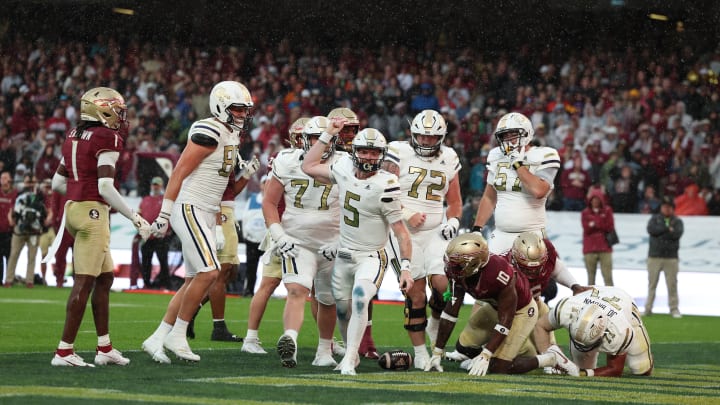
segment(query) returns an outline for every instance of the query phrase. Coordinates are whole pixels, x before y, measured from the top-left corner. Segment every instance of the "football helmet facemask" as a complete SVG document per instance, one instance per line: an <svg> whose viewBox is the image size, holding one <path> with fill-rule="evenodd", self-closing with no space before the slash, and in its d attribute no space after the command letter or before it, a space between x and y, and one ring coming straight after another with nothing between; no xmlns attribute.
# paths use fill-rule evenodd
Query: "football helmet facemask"
<svg viewBox="0 0 720 405"><path fill-rule="evenodd" d="M581 308L572 320L569 326L570 338L572 343L576 349L582 352L587 352L596 348L602 343L602 339L607 328L608 319L604 310L595 304L591 303Z"/></svg>
<svg viewBox="0 0 720 405"><path fill-rule="evenodd" d="M352 143L359 130L360 123L357 114L348 108L341 107L331 110L327 117L328 119L337 118L345 118L347 121L343 128L338 135L336 139L336 149L350 153L352 149Z"/></svg>
<svg viewBox="0 0 720 405"><path fill-rule="evenodd" d="M97 87L88 91L82 95L80 109L82 121L92 121L99 122L104 126L115 130L119 129L122 124L126 119L127 113L127 107L121 94L112 88L104 87Z"/></svg>
<svg viewBox="0 0 720 405"><path fill-rule="evenodd" d="M322 133L326 130L329 124L329 120L323 116L314 116L305 124L302 135L303 147L306 153L309 151L313 144L310 140L319 138ZM328 145L326 145L325 151L322 156L322 160L328 159L334 152L335 143L331 141Z"/></svg>
<svg viewBox="0 0 720 405"><path fill-rule="evenodd" d="M249 130L252 119L252 108L254 104L250 93L244 85L234 81L223 81L215 85L211 91L209 99L209 103L211 112L217 119L244 134ZM232 114L231 110L239 111L245 111L244 117L239 117Z"/></svg>
<svg viewBox="0 0 720 405"><path fill-rule="evenodd" d="M411 124L411 144L417 155L424 157L428 157L436 155L440 149L447 133L447 126L445 120L440 113L433 110L423 110L415 116ZM418 141L417 137L422 135L429 136L434 136L436 140L435 144L428 146L423 145Z"/></svg>
<svg viewBox="0 0 720 405"><path fill-rule="evenodd" d="M524 148L531 142L534 136L534 131L530 121L524 114L513 112L502 116L498 122L494 135L504 154L508 155L517 149Z"/></svg>
<svg viewBox="0 0 720 405"><path fill-rule="evenodd" d="M490 254L487 242L483 236L477 233L469 232L456 237L448 245L444 256L445 268L445 272L448 278L455 280L461 280L475 274L488 263Z"/></svg>
<svg viewBox="0 0 720 405"><path fill-rule="evenodd" d="M355 167L364 172L374 172L379 170L387 154L387 143L383 134L378 130L371 128L366 128L358 133L354 138L352 142L352 149L351 156ZM359 158L358 151L366 149L380 150L380 156L376 159Z"/></svg>
<svg viewBox="0 0 720 405"><path fill-rule="evenodd" d="M311 119L308 117L301 117L296 120L289 128L288 133L289 131L289 143L292 148L303 148L302 140L302 136L305 124Z"/></svg>
<svg viewBox="0 0 720 405"><path fill-rule="evenodd" d="M516 237L511 250L511 255L513 262L519 270L529 277L538 277L548 259L548 250L543 238L532 232L524 232Z"/></svg>

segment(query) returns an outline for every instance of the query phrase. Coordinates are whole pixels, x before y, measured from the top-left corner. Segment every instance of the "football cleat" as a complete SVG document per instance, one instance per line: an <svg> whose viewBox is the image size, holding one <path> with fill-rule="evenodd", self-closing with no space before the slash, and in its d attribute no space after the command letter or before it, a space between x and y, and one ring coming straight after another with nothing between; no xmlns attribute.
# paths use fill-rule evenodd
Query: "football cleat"
<svg viewBox="0 0 720 405"><path fill-rule="evenodd" d="M153 360L158 363L165 364L171 364L171 360L166 354L164 350L162 342L158 339L156 339L151 336L142 343L142 348L146 353L150 355Z"/></svg>
<svg viewBox="0 0 720 405"><path fill-rule="evenodd" d="M198 354L193 353L189 346L185 337L176 337L171 334L169 334L165 339L163 343L164 347L172 352L179 358L183 360L194 362L199 362L201 358Z"/></svg>
<svg viewBox="0 0 720 405"><path fill-rule="evenodd" d="M344 356L346 352L344 344L341 340L337 340L334 336L331 345L333 354L339 356Z"/></svg>
<svg viewBox="0 0 720 405"><path fill-rule="evenodd" d="M281 363L283 367L292 368L296 367L297 363L297 347L296 343L291 336L287 335L282 335L278 341L277 346L277 352L281 359Z"/></svg>
<svg viewBox="0 0 720 405"><path fill-rule="evenodd" d="M238 342L242 342L243 338L237 336L237 335L233 334L227 329L213 329L211 336L211 340L216 341Z"/></svg>
<svg viewBox="0 0 720 405"><path fill-rule="evenodd" d="M469 357L455 350L456 351L446 353L445 357L449 360L459 362L461 362L469 359Z"/></svg>
<svg viewBox="0 0 720 405"><path fill-rule="evenodd" d="M96 351L96 355L94 361L95 365L104 365L115 364L124 366L130 363L130 359L123 357L122 353L114 348L107 352L104 352L98 349Z"/></svg>
<svg viewBox="0 0 720 405"><path fill-rule="evenodd" d="M334 359L331 354L327 353L323 354L317 353L312 363L313 366L327 367L331 366L333 367L337 366L337 363Z"/></svg>
<svg viewBox="0 0 720 405"><path fill-rule="evenodd" d="M88 367L94 367L94 365L86 362L78 355L74 352L68 355L64 356L60 355L56 352L51 362L51 366L65 366Z"/></svg>
<svg viewBox="0 0 720 405"><path fill-rule="evenodd" d="M245 339L241 348L241 351L253 354L268 354L261 345L261 342L257 339L249 338L245 338Z"/></svg>

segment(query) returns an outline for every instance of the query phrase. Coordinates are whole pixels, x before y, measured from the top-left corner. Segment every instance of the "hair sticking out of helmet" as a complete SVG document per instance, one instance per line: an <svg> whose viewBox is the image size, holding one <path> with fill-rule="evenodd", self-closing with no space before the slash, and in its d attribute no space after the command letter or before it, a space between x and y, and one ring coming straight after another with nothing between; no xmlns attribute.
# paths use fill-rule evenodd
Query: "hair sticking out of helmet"
<svg viewBox="0 0 720 405"><path fill-rule="evenodd" d="M371 128L366 128L358 133L354 138L352 142L352 149L351 153L353 162L355 167L364 172L374 172L379 170L387 154L387 143L383 134L378 130ZM368 151L376 151L374 156L363 156Z"/></svg>
<svg viewBox="0 0 720 405"><path fill-rule="evenodd" d="M524 232L516 237L512 247L512 259L517 268L529 277L535 277L539 276L548 258L548 252L547 247L543 238L533 232Z"/></svg>
<svg viewBox="0 0 720 405"><path fill-rule="evenodd" d="M488 263L490 255L487 242L482 235L473 232L469 232L461 235L451 240L446 249L444 257L445 267L445 272L448 278L455 280L460 280L475 274Z"/></svg>
<svg viewBox="0 0 720 405"><path fill-rule="evenodd" d="M571 342L572 342L576 349L582 352L586 352L594 349L602 343L602 339L607 328L607 324L608 320L604 310L594 303L589 303L582 307L571 321L569 328Z"/></svg>
<svg viewBox="0 0 720 405"><path fill-rule="evenodd" d="M217 119L243 134L247 133L250 127L252 120L252 109L254 105L251 95L247 88L243 85L234 81L224 81L216 84L211 91L209 99L209 103L211 112Z"/></svg>
<svg viewBox="0 0 720 405"><path fill-rule="evenodd" d="M303 148L302 137L303 132L305 124L310 120L310 117L303 117L296 119L289 128L288 133L289 131L289 143L292 148Z"/></svg>
<svg viewBox="0 0 720 405"><path fill-rule="evenodd" d="M352 142L354 138L358 133L360 124L357 114L348 108L342 107L331 110L327 117L328 119L339 118L345 118L346 123L336 138L336 149L350 153L352 150Z"/></svg>
<svg viewBox="0 0 720 405"><path fill-rule="evenodd" d="M415 151L420 156L427 157L436 155L441 147L447 132L447 126L445 120L439 112L432 110L423 110L415 116L411 124L411 144ZM426 138L434 138L431 143L427 143Z"/></svg>
<svg viewBox="0 0 720 405"><path fill-rule="evenodd" d="M81 100L80 112L82 121L92 121L99 122L104 126L116 130L120 128L122 124L126 119L127 109L124 99L121 94L112 88L104 87L98 87L90 90L82 95Z"/></svg>
<svg viewBox="0 0 720 405"><path fill-rule="evenodd" d="M520 113L512 112L502 116L498 122L494 135L504 154L508 155L514 151L528 146L534 137L534 131L531 122L527 117Z"/></svg>
<svg viewBox="0 0 720 405"><path fill-rule="evenodd" d="M327 117L321 116L314 116L304 125L303 134L302 132L303 147L306 153L308 152L314 143L311 140L319 138L322 133L326 130L330 123ZM326 147L325 151L322 156L322 160L328 159L334 152L335 143L331 142Z"/></svg>

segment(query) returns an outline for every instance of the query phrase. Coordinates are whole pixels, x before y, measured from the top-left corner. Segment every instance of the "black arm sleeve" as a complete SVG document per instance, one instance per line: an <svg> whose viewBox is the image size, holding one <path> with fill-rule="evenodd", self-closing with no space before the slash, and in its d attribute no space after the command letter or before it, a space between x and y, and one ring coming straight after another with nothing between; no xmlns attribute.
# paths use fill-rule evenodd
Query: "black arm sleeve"
<svg viewBox="0 0 720 405"><path fill-rule="evenodd" d="M207 135L199 133L195 133L191 135L191 140L195 143L202 146L217 146L218 142L213 138Z"/></svg>

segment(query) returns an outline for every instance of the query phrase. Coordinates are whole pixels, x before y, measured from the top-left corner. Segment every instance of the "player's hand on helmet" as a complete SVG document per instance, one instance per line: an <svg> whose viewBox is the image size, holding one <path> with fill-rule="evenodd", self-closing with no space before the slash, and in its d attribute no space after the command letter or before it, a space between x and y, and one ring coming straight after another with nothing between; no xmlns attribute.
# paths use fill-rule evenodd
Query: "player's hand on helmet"
<svg viewBox="0 0 720 405"><path fill-rule="evenodd" d="M515 166L517 162L520 166L524 165L525 153L525 148L520 145L515 149L508 155L510 159L510 163L512 167L516 167Z"/></svg>
<svg viewBox="0 0 720 405"><path fill-rule="evenodd" d="M579 367L570 360L557 345L551 345L546 352L554 354L556 362L555 367L559 369L565 373L572 376L579 376L580 372Z"/></svg>
<svg viewBox="0 0 720 405"><path fill-rule="evenodd" d="M488 350L484 348L482 352L477 356L470 361L469 373L467 374L474 376L485 376L487 373L493 353Z"/></svg>
<svg viewBox="0 0 720 405"><path fill-rule="evenodd" d="M143 241L147 240L150 236L152 232L152 228L150 224L137 212L133 212L132 218L132 222L135 227Z"/></svg>
<svg viewBox="0 0 720 405"><path fill-rule="evenodd" d="M226 241L225 238L222 225L219 224L215 226L216 248L218 251L223 249L225 246Z"/></svg>
<svg viewBox="0 0 720 405"><path fill-rule="evenodd" d="M439 372L443 372L444 370L441 364L444 353L444 349L434 348L432 352L432 356L428 362L425 366L424 371L430 371L435 370Z"/></svg>
<svg viewBox="0 0 720 405"><path fill-rule="evenodd" d="M338 248L338 244L336 243L331 243L321 247L318 251L318 254L322 255L326 260L330 261L334 260L337 255Z"/></svg>
<svg viewBox="0 0 720 405"><path fill-rule="evenodd" d="M333 136L337 135L340 132L347 122L347 119L343 117L334 117L329 120L330 121L325 131L329 134Z"/></svg>
<svg viewBox="0 0 720 405"><path fill-rule="evenodd" d="M161 238L165 236L168 231L169 227L169 222L170 214L165 212L161 212L155 220L151 225L152 235L157 238Z"/></svg>
<svg viewBox="0 0 720 405"><path fill-rule="evenodd" d="M457 236L458 232L459 224L459 220L455 217L448 219L446 223L441 225L441 235L443 239L447 241L451 240Z"/></svg>

